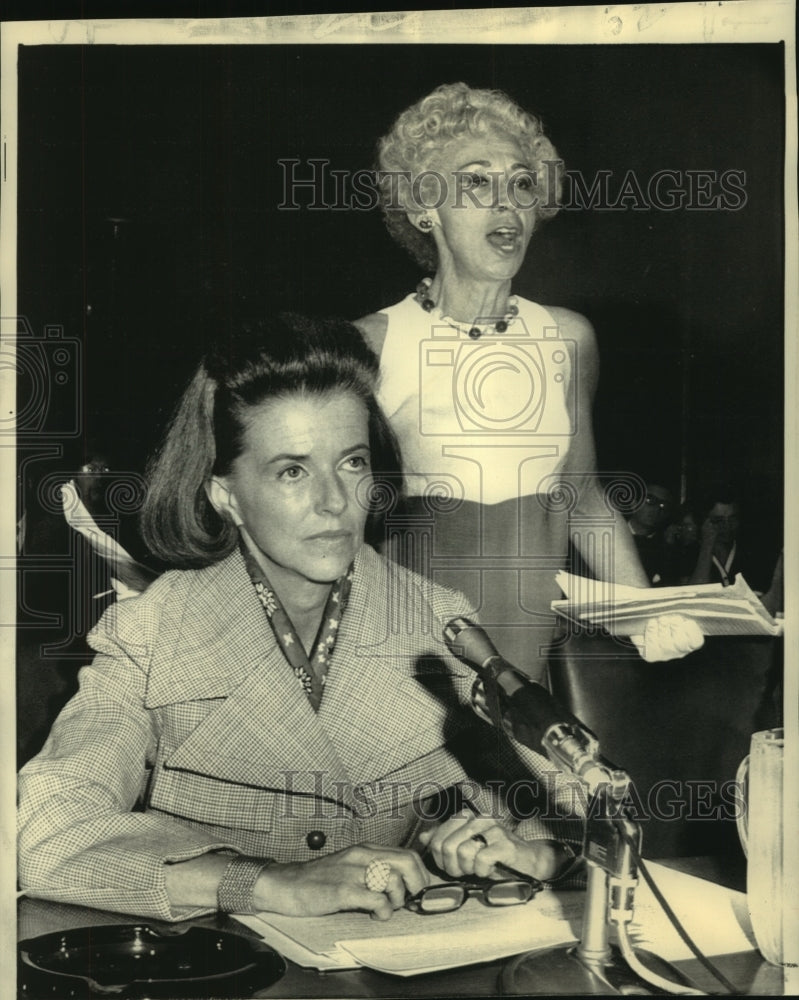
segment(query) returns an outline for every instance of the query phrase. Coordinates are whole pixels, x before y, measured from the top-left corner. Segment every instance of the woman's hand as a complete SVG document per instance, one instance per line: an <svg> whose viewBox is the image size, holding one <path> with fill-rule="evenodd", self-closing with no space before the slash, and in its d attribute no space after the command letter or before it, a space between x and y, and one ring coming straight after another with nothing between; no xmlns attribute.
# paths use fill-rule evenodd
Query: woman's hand
<svg viewBox="0 0 799 1000"><path fill-rule="evenodd" d="M299 916L316 916L347 910L368 911L375 919L388 920L394 911L404 905L406 893L415 894L430 882L430 876L417 854L412 851L364 843L307 862L275 864L262 872L255 886L254 905L259 910ZM365 884L366 866L374 859L386 861L392 866L389 884L384 892L371 891Z"/></svg>
<svg viewBox="0 0 799 1000"><path fill-rule="evenodd" d="M525 841L490 816L476 816L466 809L451 817L439 826L422 833L419 839L427 848L439 868L455 878L470 875L499 879L508 877L508 873L496 868L498 864L541 880L550 880L559 874L566 859L561 844L548 841Z"/></svg>
<svg viewBox="0 0 799 1000"><path fill-rule="evenodd" d="M682 615L672 614L649 618L643 635L633 635L629 637L636 646L642 658L648 662L657 662L680 658L704 645L704 637L696 621Z"/></svg>
<svg viewBox="0 0 799 1000"><path fill-rule="evenodd" d="M470 700L472 708L476 715L484 721L493 725L493 721L490 713L484 683L479 677L472 686Z"/></svg>

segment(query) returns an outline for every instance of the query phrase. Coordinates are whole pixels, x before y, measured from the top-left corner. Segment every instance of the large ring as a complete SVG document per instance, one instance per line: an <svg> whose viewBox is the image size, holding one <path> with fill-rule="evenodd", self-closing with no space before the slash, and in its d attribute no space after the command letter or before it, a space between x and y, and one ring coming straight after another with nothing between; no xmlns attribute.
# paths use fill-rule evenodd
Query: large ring
<svg viewBox="0 0 799 1000"><path fill-rule="evenodd" d="M364 873L364 881L367 888L372 891L380 893L385 892L389 883L392 869L390 865L386 860L374 859L366 866Z"/></svg>

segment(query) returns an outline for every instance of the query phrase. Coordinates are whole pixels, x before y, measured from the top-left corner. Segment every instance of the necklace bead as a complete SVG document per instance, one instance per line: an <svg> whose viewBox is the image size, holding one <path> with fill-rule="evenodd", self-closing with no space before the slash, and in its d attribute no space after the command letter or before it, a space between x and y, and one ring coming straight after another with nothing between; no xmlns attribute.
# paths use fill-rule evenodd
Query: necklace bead
<svg viewBox="0 0 799 1000"><path fill-rule="evenodd" d="M436 304L429 294L429 290L432 285L432 279L426 276L419 284L416 289L416 299L419 304L426 312L431 313L436 309ZM465 333L473 340L479 339L485 333L489 332L491 326L482 327L475 325L468 328L447 316L443 315L439 309L439 314L441 321L459 332ZM516 297L512 296L509 303L507 313L493 325L493 331L500 334L505 333L519 312Z"/></svg>

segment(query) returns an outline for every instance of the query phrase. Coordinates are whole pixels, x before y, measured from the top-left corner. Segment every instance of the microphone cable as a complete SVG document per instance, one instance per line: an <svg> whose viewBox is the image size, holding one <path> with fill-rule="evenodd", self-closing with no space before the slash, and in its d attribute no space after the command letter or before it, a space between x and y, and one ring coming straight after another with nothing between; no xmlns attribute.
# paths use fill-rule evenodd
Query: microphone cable
<svg viewBox="0 0 799 1000"><path fill-rule="evenodd" d="M630 850L635 863L657 902L661 907L681 939L705 969L723 986L730 995L744 995L702 952L690 936L656 884L633 839L620 825L617 829L625 843ZM623 935L635 961L638 964L626 935L626 927ZM630 958L624 955L629 963Z"/></svg>
<svg viewBox="0 0 799 1000"><path fill-rule="evenodd" d="M709 994L695 987L666 979L646 967L638 957L630 940L626 923L616 924L618 935L619 951L630 969L642 980L652 986L671 994L694 996L708 996ZM678 970L665 960L661 959L675 974L679 975ZM684 979L688 977L679 976Z"/></svg>

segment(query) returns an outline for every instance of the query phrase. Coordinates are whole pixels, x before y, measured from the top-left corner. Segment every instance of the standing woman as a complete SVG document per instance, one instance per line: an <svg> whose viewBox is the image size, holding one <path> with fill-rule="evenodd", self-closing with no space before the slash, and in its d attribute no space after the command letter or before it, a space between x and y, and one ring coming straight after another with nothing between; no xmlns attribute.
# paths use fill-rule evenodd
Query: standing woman
<svg viewBox="0 0 799 1000"><path fill-rule="evenodd" d="M389 550L395 559L469 595L505 656L536 680L543 674L554 623L550 602L561 596L554 574L567 565L570 530L579 555L597 578L642 587L649 585L623 521L615 515L598 482L591 419L598 374L597 346L590 322L570 309L540 305L512 294L511 287L537 225L557 212L557 154L538 122L504 94L456 83L443 85L402 113L379 145L380 193L389 232L430 274L402 301L358 322L368 342L381 358L380 403L399 439L404 459L406 500L389 521ZM674 630L658 619L647 629L646 658L666 659L702 644L696 626Z"/></svg>

